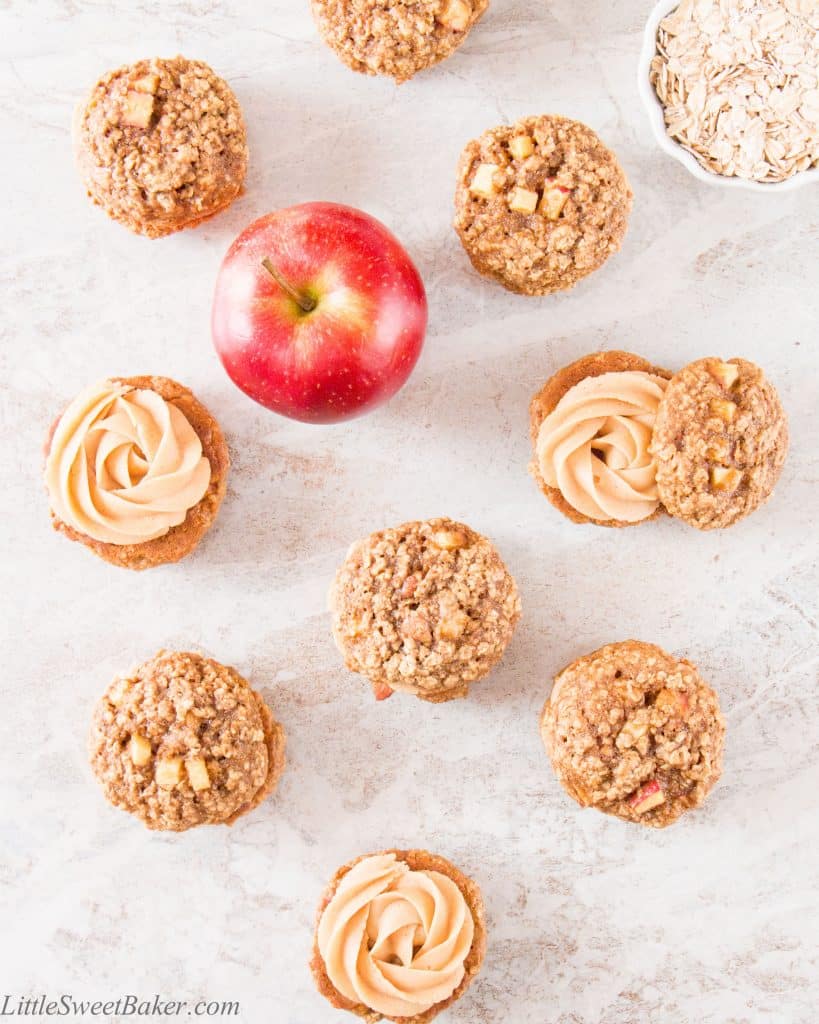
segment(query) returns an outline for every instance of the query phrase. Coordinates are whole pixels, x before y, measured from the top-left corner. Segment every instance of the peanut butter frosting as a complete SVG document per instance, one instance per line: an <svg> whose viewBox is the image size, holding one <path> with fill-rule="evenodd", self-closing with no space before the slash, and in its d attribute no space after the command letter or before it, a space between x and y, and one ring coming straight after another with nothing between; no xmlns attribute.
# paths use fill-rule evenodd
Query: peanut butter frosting
<svg viewBox="0 0 819 1024"><path fill-rule="evenodd" d="M657 409L667 384L664 378L642 371L623 371L585 378L568 391L540 426L536 448L538 466L546 484L557 489L574 509L591 519L604 521L637 522L652 515L659 505L656 481L656 463L649 450Z"/></svg>
<svg viewBox="0 0 819 1024"><path fill-rule="evenodd" d="M474 920L462 892L453 880L434 870L413 870L392 853L370 856L356 863L339 883L319 922L317 937L319 951L331 983L349 1001L390 1017L412 1017L451 997L466 974L464 964L474 941Z"/></svg>
<svg viewBox="0 0 819 1024"><path fill-rule="evenodd" d="M207 491L211 475L211 465L203 454L201 441L182 411L150 389L134 389L107 379L87 388L70 405L60 419L53 436L46 464L46 481L53 511L66 523L97 541L118 545L140 544L161 537L185 520L188 511L199 503Z"/></svg>

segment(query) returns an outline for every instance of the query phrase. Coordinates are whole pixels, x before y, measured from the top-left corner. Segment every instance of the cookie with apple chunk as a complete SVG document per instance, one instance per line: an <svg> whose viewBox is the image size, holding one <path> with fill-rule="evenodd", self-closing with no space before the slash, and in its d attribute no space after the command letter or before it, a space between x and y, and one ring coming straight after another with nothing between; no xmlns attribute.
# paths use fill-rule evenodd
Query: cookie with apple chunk
<svg viewBox="0 0 819 1024"><path fill-rule="evenodd" d="M110 216L136 233L153 239L196 225L226 208L243 192L248 160L246 131L241 109L231 87L206 64L180 57L146 59L104 74L75 114L73 129L76 159L88 196Z"/></svg>
<svg viewBox="0 0 819 1024"><path fill-rule="evenodd" d="M551 114L524 118L515 123L490 129L465 146L458 165L454 225L462 244L475 269L516 293L533 296L570 288L604 264L622 245L632 204L632 192L618 160L591 129L579 122Z"/></svg>
<svg viewBox="0 0 819 1024"><path fill-rule="evenodd" d="M684 813L701 805L721 775L725 728L717 697L690 662L675 658L653 644L630 640L610 644L571 663L558 674L541 716L540 731L553 768L562 785L578 804L645 826L661 828L672 824Z"/></svg>
<svg viewBox="0 0 819 1024"><path fill-rule="evenodd" d="M233 669L195 653L162 650L150 660L115 678L96 706L89 738L91 767L109 802L141 819L149 829L180 832L203 824L233 824L239 817L258 806L275 789L285 766L285 733L256 691Z"/></svg>
<svg viewBox="0 0 819 1024"><path fill-rule="evenodd" d="M728 528L766 502L773 492L785 462L789 443L788 421L777 392L758 365L739 357L725 362L715 356L694 361L673 377L658 408L651 447L656 464L656 479L659 496L669 513L702 530Z"/></svg>
<svg viewBox="0 0 819 1024"><path fill-rule="evenodd" d="M489 7L489 0L354 0L311 0L312 13L323 40L349 68L359 73L390 76L399 84L409 79L418 72L438 63L451 55L465 40L469 32Z"/></svg>
<svg viewBox="0 0 819 1024"><path fill-rule="evenodd" d="M463 524L444 518L409 523L375 533L353 545L337 574L330 593L333 635L349 669L367 676L379 701L398 689L434 703L467 696L469 685L486 676L501 658L510 641L522 610L516 584L490 541Z"/></svg>

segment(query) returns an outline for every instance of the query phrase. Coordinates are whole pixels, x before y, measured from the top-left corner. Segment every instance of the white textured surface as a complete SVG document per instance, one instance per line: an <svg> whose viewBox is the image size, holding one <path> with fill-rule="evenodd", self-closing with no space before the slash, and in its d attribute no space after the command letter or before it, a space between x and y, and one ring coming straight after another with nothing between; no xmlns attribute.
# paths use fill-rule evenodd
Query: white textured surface
<svg viewBox="0 0 819 1024"><path fill-rule="evenodd" d="M3 695L0 787L3 921L0 990L112 997L125 991L185 998L239 999L251 1024L324 1024L345 1020L316 995L306 966L316 898L338 863L387 845L424 845L451 858L481 882L488 907L491 940L482 977L447 1018L464 1024L814 1022L819 1001L819 699L817 685L817 191L771 198L709 190L655 149L637 98L634 73L648 1L500 0L455 59L401 88L349 73L317 40L303 0L5 0L0 3L0 77L4 194L2 253ZM572 526L549 507L527 476L527 399L557 367L599 347L627 347L671 368L705 354L744 355L764 365L792 418L792 453L774 501L726 533L701 534L672 520L614 532ZM208 323L213 276L232 237L252 218L278 206L315 198L342 200L381 216L406 242L428 284L432 318L427 347L411 383L388 407L361 421L329 430L288 423L253 405L229 384L210 346ZM106 374L165 373L191 385L222 421L235 458L230 490L217 526L188 562L142 575L115 570L51 532L40 477L40 446L51 419L84 384ZM202 829L178 837L155 835L105 805L86 765L84 742L92 704L114 673L163 646L198 648L236 666L260 687L289 733L289 767L276 796L232 829ZM384 525L441 512L464 519L494 539L522 587L525 617L502 668L463 702L437 708L399 697L376 706L366 684L342 670L323 607L328 581L351 540ZM720 693L729 724L724 778L703 810L662 834L576 809L554 781L537 734L537 715L556 669L605 641L641 637L692 658ZM225 215L195 231L154 243L133 237L88 204L72 170L68 124L73 105L100 72L132 58L178 52L207 60L234 85L248 119L253 162L246 196ZM572 293L543 300L517 298L473 275L450 226L454 166L463 143L493 123L547 110L575 116L591 124L622 158L637 196L624 251Z"/></svg>

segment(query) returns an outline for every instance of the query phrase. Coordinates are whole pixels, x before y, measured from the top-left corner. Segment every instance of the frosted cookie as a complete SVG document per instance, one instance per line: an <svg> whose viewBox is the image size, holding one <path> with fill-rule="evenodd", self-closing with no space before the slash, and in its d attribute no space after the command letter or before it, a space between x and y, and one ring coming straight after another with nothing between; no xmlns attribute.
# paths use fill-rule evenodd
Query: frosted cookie
<svg viewBox="0 0 819 1024"><path fill-rule="evenodd" d="M503 655L522 611L517 587L491 542L463 524L446 519L436 519L379 531L353 545L336 576L330 595L333 635L349 669L368 677L379 700L398 690L438 703L467 695L469 685L487 675Z"/></svg>
<svg viewBox="0 0 819 1024"><path fill-rule="evenodd" d="M325 42L349 68L365 74L391 76L400 84L418 72L447 58L463 43L471 29L487 9L490 0L311 0L312 12L320 33Z"/></svg>
<svg viewBox="0 0 819 1024"><path fill-rule="evenodd" d="M243 191L248 159L245 127L239 103L229 86L206 63L177 58L144 60L105 74L95 85L88 100L77 111L74 128L75 153L82 178L90 198L110 216L134 232L154 239L197 224L227 207Z"/></svg>
<svg viewBox="0 0 819 1024"><path fill-rule="evenodd" d="M54 528L70 539L81 542L106 561L124 568L139 570L177 561L192 552L214 521L226 490L229 459L227 446L218 423L187 388L165 377L144 376L129 378L114 378L97 382L78 395L52 427L47 443L45 477Z"/></svg>
<svg viewBox="0 0 819 1024"><path fill-rule="evenodd" d="M372 1024L385 1018L405 1024L426 1024L461 997L480 971L485 952L486 932L483 902L478 885L447 860L424 850L391 850L358 858L339 869L323 895L319 906L311 967L319 992L336 1008L346 1010Z"/></svg>
<svg viewBox="0 0 819 1024"><path fill-rule="evenodd" d="M623 170L615 157L592 130L577 121L546 115L522 119L514 124L491 129L465 147L458 166L454 226L475 269L515 292L527 295L541 295L571 287L598 268L621 247L633 198Z"/></svg>
<svg viewBox="0 0 819 1024"><path fill-rule="evenodd" d="M285 735L257 692L233 669L196 654L161 650L154 658L114 680L95 708L89 740L91 767L109 802L141 819L149 829L181 831L203 824L232 824L237 818L256 807L274 790L284 767Z"/></svg>
<svg viewBox="0 0 819 1024"><path fill-rule="evenodd" d="M724 361L714 357L696 360L673 377L657 413L651 449L657 465L657 484L661 500L669 513L702 530L728 527L755 510L771 496L784 464L788 448L788 423L777 393L758 366L741 358Z"/></svg>
<svg viewBox="0 0 819 1024"><path fill-rule="evenodd" d="M637 524L661 512L656 479L656 464L650 450L655 417L671 374L626 351L591 353L557 372L532 399L530 406L530 432L535 455L529 469L545 496L560 511L574 522L620 527Z"/></svg>
<svg viewBox="0 0 819 1024"><path fill-rule="evenodd" d="M541 715L541 735L559 781L576 802L632 822L659 828L673 824L683 813L701 805L721 775L725 727L715 692L702 680L692 663L676 659L653 644L631 640L607 645L575 661L559 673Z"/></svg>

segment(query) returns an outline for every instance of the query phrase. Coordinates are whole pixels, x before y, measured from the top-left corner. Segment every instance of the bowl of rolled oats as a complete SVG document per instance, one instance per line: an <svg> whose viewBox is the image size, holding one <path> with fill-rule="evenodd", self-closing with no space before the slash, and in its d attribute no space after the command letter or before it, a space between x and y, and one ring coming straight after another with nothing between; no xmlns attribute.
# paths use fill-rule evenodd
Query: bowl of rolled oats
<svg viewBox="0 0 819 1024"><path fill-rule="evenodd" d="M780 191L819 181L819 0L660 0L647 22L640 62L638 85L656 139L661 148L684 165L696 177L710 184L761 191Z"/></svg>

